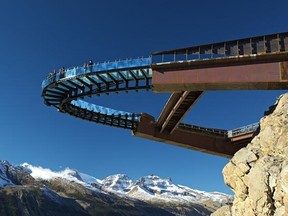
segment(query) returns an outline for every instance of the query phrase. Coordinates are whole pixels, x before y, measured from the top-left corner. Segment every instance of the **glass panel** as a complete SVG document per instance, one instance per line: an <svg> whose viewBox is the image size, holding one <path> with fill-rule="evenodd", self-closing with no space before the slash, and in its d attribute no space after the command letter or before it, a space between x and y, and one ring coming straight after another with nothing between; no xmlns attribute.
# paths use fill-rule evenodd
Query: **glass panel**
<svg viewBox="0 0 288 216"><path fill-rule="evenodd" d="M83 68L85 67L77 67L76 70L76 75L78 75L86 73L86 69Z"/></svg>
<svg viewBox="0 0 288 216"><path fill-rule="evenodd" d="M97 75L99 76L104 79L104 80L108 82L112 82L111 78L105 73L102 73Z"/></svg>
<svg viewBox="0 0 288 216"><path fill-rule="evenodd" d="M237 56L239 51L238 50L238 46L237 41L234 41L226 43L225 44L226 49L225 54L228 56Z"/></svg>
<svg viewBox="0 0 288 216"><path fill-rule="evenodd" d="M65 73L65 78L75 76L76 74L76 68L72 68L74 69L67 69Z"/></svg>
<svg viewBox="0 0 288 216"><path fill-rule="evenodd" d="M77 83L78 85L83 86L84 84L79 81L80 80L74 79L73 78L73 82ZM78 79L80 79L79 77ZM81 80L82 80L82 79L81 78ZM88 84L88 83L87 82L87 84Z"/></svg>
<svg viewBox="0 0 288 216"><path fill-rule="evenodd" d="M92 78L95 82L99 83L103 83L102 82L97 76L94 75L89 77Z"/></svg>
<svg viewBox="0 0 288 216"><path fill-rule="evenodd" d="M127 72L127 76L129 80L134 80L133 76L131 75L131 71L125 71Z"/></svg>
<svg viewBox="0 0 288 216"><path fill-rule="evenodd" d="M151 61L151 57L145 57L147 58L142 57L144 58L131 59L121 60L110 62L106 62L98 63L94 64L91 68L89 67L83 68L85 67L79 66L75 67L66 69L65 68L63 73L60 68L59 72L52 76L51 75L45 79L42 83L42 88L44 88L51 83L55 81L57 81L64 78L69 78L77 75L94 72L108 71L119 70L127 68L142 67L150 67ZM112 76L117 80L122 80L122 79L117 72L113 72ZM127 79L132 79L133 77L132 78L127 72L123 74ZM93 80L94 78L98 83L102 82L100 79L95 76L93 76ZM111 81L111 77L110 79L106 74L106 76L102 76L105 80L110 81ZM91 84L89 83L91 82L86 79L85 79L87 83Z"/></svg>
<svg viewBox="0 0 288 216"><path fill-rule="evenodd" d="M162 55L164 54L155 54L153 55L152 56L152 63L161 63L162 61Z"/></svg>
<svg viewBox="0 0 288 216"><path fill-rule="evenodd" d="M219 43L221 44L213 44L213 51L212 51L214 59L215 58L220 57L224 57L225 55L225 50L224 43Z"/></svg>
<svg viewBox="0 0 288 216"><path fill-rule="evenodd" d="M47 100L51 99L55 99L55 97L51 96L44 96L44 99ZM57 98L56 97L56 99L57 99ZM59 98L59 100L60 100L60 99Z"/></svg>
<svg viewBox="0 0 288 216"><path fill-rule="evenodd" d="M101 106L93 104L80 100L74 100L70 102L72 103L71 104L75 106L80 107L83 109L86 109L97 113L109 115L113 115L119 117L121 116L124 119L128 118L127 119L131 120L134 118L135 120L139 120L140 116L139 114L130 113L130 112L121 111L113 109L106 107Z"/></svg>
<svg viewBox="0 0 288 216"><path fill-rule="evenodd" d="M90 85L92 85L92 82L85 77L84 76L79 78L79 79L83 80L85 82Z"/></svg>
<svg viewBox="0 0 288 216"><path fill-rule="evenodd" d="M193 60L200 59L200 52L199 47L194 47L189 49L188 50L188 54L187 59L189 60Z"/></svg>
<svg viewBox="0 0 288 216"><path fill-rule="evenodd" d="M74 85L69 83L69 82L64 81L63 84L67 85L73 88L75 88L75 86Z"/></svg>
<svg viewBox="0 0 288 216"><path fill-rule="evenodd" d="M111 76L118 81L121 81L122 79L118 72L113 72L109 74L111 75Z"/></svg>
<svg viewBox="0 0 288 216"><path fill-rule="evenodd" d="M131 71L135 76L137 79L143 79L144 77L144 76L139 69L137 70L131 70Z"/></svg>
<svg viewBox="0 0 288 216"><path fill-rule="evenodd" d="M118 72L121 73L124 77L125 79L129 79L129 75L128 71L120 71L122 72Z"/></svg>
<svg viewBox="0 0 288 216"><path fill-rule="evenodd" d="M145 73L147 76L152 78L152 69L148 68L150 69L144 69L142 70L146 72Z"/></svg>

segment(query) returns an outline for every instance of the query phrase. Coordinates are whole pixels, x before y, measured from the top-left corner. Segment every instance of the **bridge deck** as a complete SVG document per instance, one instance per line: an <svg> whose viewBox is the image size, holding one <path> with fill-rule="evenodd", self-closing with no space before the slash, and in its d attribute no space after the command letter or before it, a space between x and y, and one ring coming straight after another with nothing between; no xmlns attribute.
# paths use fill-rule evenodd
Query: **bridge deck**
<svg viewBox="0 0 288 216"><path fill-rule="evenodd" d="M213 154L230 157L238 150L251 141L256 127L246 131L241 129L230 131L206 128L180 123L184 116L197 101L203 91L225 89L288 89L288 32L236 40L154 53L151 57L99 63L87 68L77 67L66 69L49 75L42 83L42 96L46 105L55 107L61 112L89 121L133 130L134 135ZM109 94L114 92L146 90L151 89L153 84L153 91L164 92L174 92L156 123L153 118L146 115L117 110L86 102L81 99L94 95Z"/></svg>

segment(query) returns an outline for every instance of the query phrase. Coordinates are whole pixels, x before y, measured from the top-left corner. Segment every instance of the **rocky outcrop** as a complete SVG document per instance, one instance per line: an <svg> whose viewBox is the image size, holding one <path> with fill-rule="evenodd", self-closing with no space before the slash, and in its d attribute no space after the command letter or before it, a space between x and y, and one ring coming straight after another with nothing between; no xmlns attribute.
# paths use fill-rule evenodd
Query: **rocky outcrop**
<svg viewBox="0 0 288 216"><path fill-rule="evenodd" d="M232 207L223 207L211 215L216 216L257 216L283 216L288 215L288 94L283 94L277 101L274 111L261 119L260 124L259 133L247 146L238 151L227 165L223 168L224 181L235 193L234 201Z"/></svg>

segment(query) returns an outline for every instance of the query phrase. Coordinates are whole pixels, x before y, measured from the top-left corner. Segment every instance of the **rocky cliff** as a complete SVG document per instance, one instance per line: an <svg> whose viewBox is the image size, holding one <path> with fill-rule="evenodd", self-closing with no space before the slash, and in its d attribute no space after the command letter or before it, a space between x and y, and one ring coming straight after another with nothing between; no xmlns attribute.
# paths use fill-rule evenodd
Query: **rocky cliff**
<svg viewBox="0 0 288 216"><path fill-rule="evenodd" d="M260 120L260 125L259 132L247 147L243 148L237 152L228 164L223 168L224 181L235 193L234 201L232 207L226 206L216 211L212 216L283 216L288 215L288 93L280 96L275 105L270 108L270 112L265 113L268 114Z"/></svg>

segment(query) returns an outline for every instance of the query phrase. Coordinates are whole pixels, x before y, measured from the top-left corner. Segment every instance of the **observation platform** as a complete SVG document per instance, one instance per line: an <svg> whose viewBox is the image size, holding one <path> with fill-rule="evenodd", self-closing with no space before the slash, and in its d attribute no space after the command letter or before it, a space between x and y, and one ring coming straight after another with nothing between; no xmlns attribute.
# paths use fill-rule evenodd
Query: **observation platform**
<svg viewBox="0 0 288 216"><path fill-rule="evenodd" d="M227 157L231 157L241 148L250 142L259 124L249 125L230 131L185 124L182 121L185 116L201 97L205 91L246 89L251 90L266 89L288 89L288 32L280 33L217 43L152 53L152 56L140 58L98 63L94 64L89 67L74 67L51 73L42 83L42 96L46 105L55 107L59 111L81 119L103 124L133 130L133 135L212 154ZM157 120L145 113L135 113L117 110L89 103L83 99L96 95L143 90L151 90L155 92L172 92L170 97Z"/></svg>

